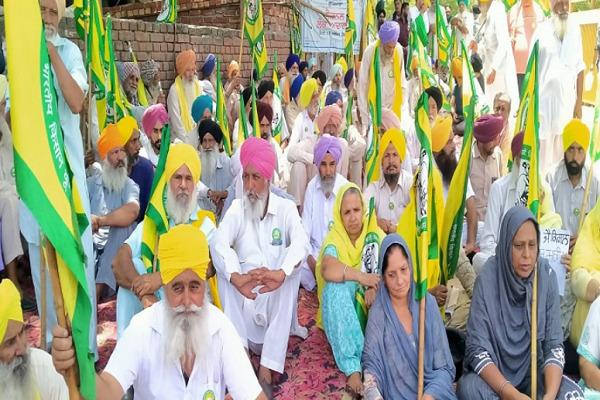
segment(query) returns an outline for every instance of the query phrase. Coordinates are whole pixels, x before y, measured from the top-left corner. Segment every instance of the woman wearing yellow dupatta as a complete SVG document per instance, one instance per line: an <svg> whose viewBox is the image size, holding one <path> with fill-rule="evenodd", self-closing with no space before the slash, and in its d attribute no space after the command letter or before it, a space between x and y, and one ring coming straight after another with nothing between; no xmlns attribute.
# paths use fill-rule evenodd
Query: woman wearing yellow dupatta
<svg viewBox="0 0 600 400"><path fill-rule="evenodd" d="M573 314L570 338L571 343L577 348L585 321L589 311L592 302L596 299L600 297L600 202L598 202L586 217L573 250L571 265L571 284L572 290L577 300Z"/></svg>
<svg viewBox="0 0 600 400"><path fill-rule="evenodd" d="M360 393L362 389L362 374L361 359L364 343L364 330L361 319L366 318L365 305L370 305L375 298L376 290L380 277L377 271L366 272L366 266L377 266L378 248L384 234L377 226L374 214L369 219L360 189L353 183L348 183L339 190L333 210L333 224L323 243L316 269L316 274L320 304L316 322L325 332L332 349L337 365L347 377L347 384L353 392Z"/></svg>

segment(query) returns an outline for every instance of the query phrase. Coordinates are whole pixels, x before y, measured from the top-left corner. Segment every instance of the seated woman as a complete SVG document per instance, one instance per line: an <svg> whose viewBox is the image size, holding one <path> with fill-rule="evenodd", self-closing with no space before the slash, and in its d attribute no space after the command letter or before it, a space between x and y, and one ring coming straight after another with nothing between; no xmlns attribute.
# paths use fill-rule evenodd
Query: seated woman
<svg viewBox="0 0 600 400"><path fill-rule="evenodd" d="M540 233L539 226L532 213L524 207L512 207L503 217L495 255L487 260L475 284L467 330L465 364L465 375L459 380L457 394L460 399L496 399L501 398L528 399L531 391L531 307L533 288L534 267L538 270L537 309L537 334L538 398L549 399L583 399L581 389L572 381L563 375L564 359L563 338L557 280L546 259L539 258L539 245Z"/></svg>
<svg viewBox="0 0 600 400"><path fill-rule="evenodd" d="M362 377L361 358L364 342L363 330L366 323L366 307L374 301L380 276L374 271L377 267L377 249L384 234L374 223L369 224L366 214L366 210L360 190L354 183L348 183L340 189L336 197L333 212L333 224L322 245L321 252L316 269L316 273L320 306L317 316L317 323L325 332L332 349L338 368L346 375L349 391L359 395L362 391Z"/></svg>
<svg viewBox="0 0 600 400"><path fill-rule="evenodd" d="M362 358L364 371L364 400L396 399L404 400L417 399L418 367L418 345L419 303L414 297L415 287L412 262L407 243L397 234L389 234L382 242L379 262L384 284L379 285L376 299L370 310L365 336L365 344ZM428 293L426 298L425 325L424 380L424 400L455 399L453 384L455 369L444 327L435 298Z"/></svg>
<svg viewBox="0 0 600 400"><path fill-rule="evenodd" d="M584 398L590 400L600 400L600 298L594 301L591 306L585 323L577 351L579 355L579 366L582 379L580 383L584 390Z"/></svg>

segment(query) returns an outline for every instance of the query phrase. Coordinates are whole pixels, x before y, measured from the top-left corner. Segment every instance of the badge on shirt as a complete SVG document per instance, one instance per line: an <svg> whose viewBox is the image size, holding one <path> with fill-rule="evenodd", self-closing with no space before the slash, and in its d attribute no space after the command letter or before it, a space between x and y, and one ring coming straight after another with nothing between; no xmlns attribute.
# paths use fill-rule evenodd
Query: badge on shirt
<svg viewBox="0 0 600 400"><path fill-rule="evenodd" d="M389 209L392 210L396 207L395 206L393 202L391 200L388 205Z"/></svg>
<svg viewBox="0 0 600 400"><path fill-rule="evenodd" d="M330 220L328 224L328 231L330 231L333 227L334 221L332 220Z"/></svg>
<svg viewBox="0 0 600 400"><path fill-rule="evenodd" d="M394 74L392 69L391 68L388 72L388 77L393 79L394 78Z"/></svg>
<svg viewBox="0 0 600 400"><path fill-rule="evenodd" d="M205 400L214 400L217 398L212 390L207 390L204 394L202 399Z"/></svg>
<svg viewBox="0 0 600 400"><path fill-rule="evenodd" d="M277 246L281 246L282 244L282 238L281 231L278 229L280 228L274 228L272 231L272 240L271 245Z"/></svg>
<svg viewBox="0 0 600 400"><path fill-rule="evenodd" d="M577 217L579 217L580 213L581 212L579 208L575 208L573 211L573 214Z"/></svg>

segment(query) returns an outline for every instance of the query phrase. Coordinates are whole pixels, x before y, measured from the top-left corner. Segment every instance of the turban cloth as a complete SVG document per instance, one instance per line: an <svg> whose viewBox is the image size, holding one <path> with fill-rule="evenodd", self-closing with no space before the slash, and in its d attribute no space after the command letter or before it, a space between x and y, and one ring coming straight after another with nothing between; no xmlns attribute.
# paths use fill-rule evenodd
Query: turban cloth
<svg viewBox="0 0 600 400"><path fill-rule="evenodd" d="M252 136L245 140L242 145L240 152L240 162L244 171L249 166L253 166L263 178L270 181L274 173L277 162L275 152L271 144L266 140Z"/></svg>
<svg viewBox="0 0 600 400"><path fill-rule="evenodd" d="M123 62L122 65L122 70L121 81L125 81L126 80L132 75L136 76L139 80L140 76L140 72L139 68L137 64L132 62Z"/></svg>
<svg viewBox="0 0 600 400"><path fill-rule="evenodd" d="M442 109L441 108L443 104L443 98L440 89L434 86L429 86L425 91L428 95L428 96L433 98L435 100L437 107L438 111Z"/></svg>
<svg viewBox="0 0 600 400"><path fill-rule="evenodd" d="M199 138L201 143L206 133L210 134L214 138L217 143L221 143L223 137L223 133L219 125L215 121L206 119L200 122L198 129Z"/></svg>
<svg viewBox="0 0 600 400"><path fill-rule="evenodd" d="M259 123L262 122L263 118L266 117L270 124L271 122L272 124L273 116L273 110L271 106L265 102L261 101L257 101L256 104ZM250 111L249 115L249 119L253 118L252 117L252 111Z"/></svg>
<svg viewBox="0 0 600 400"><path fill-rule="evenodd" d="M314 78L318 80L320 82L321 86L324 86L326 82L327 78L324 72L320 70L318 70L313 73L312 78Z"/></svg>
<svg viewBox="0 0 600 400"><path fill-rule="evenodd" d="M290 95L292 99L295 99L299 94L302 86L304 82L304 77L300 74L296 76L292 82L290 89Z"/></svg>
<svg viewBox="0 0 600 400"><path fill-rule="evenodd" d="M232 79L234 72L237 72L239 75L240 69L240 67L237 61L233 60L229 63L229 64L227 68L227 73L228 79Z"/></svg>
<svg viewBox="0 0 600 400"><path fill-rule="evenodd" d="M441 151L448 142L452 133L452 117L448 115L443 116L439 114L431 130L432 142L432 151L436 153Z"/></svg>
<svg viewBox="0 0 600 400"><path fill-rule="evenodd" d="M344 101L340 92L335 90L333 90L327 94L325 101L325 106L329 106L330 105L335 104L339 101Z"/></svg>
<svg viewBox="0 0 600 400"><path fill-rule="evenodd" d="M405 157L406 153L406 141L403 132L399 128L393 128L386 130L381 139L380 145L374 172L373 176L373 180L378 180L380 176L381 172L381 164L386 150L390 143L393 145L397 152L401 162L402 162Z"/></svg>
<svg viewBox="0 0 600 400"><path fill-rule="evenodd" d="M379 36L381 43L385 44L392 43L397 43L400 31L400 27L398 23L394 21L385 21L381 26L379 30Z"/></svg>
<svg viewBox="0 0 600 400"><path fill-rule="evenodd" d="M242 98L245 106L248 105L252 95L252 89L249 85L249 87L246 87L242 92Z"/></svg>
<svg viewBox="0 0 600 400"><path fill-rule="evenodd" d="M170 179L173 175L181 166L186 165L190 171L190 172L195 183L199 181L201 173L201 163L197 152L192 145L182 143L172 144L170 147L165 165L165 171L167 179Z"/></svg>
<svg viewBox="0 0 600 400"><path fill-rule="evenodd" d="M182 75L186 70L193 68L195 69L196 63L196 57L195 53L192 49L188 49L179 53L176 58L176 70L178 75Z"/></svg>
<svg viewBox="0 0 600 400"><path fill-rule="evenodd" d="M160 236L158 247L158 259L160 263L160 273L163 285L170 283L176 277L188 269L197 274L200 279L206 280L206 274L210 260L207 240L204 234L197 228L189 224L180 224L171 228L165 233Z"/></svg>
<svg viewBox="0 0 600 400"><path fill-rule="evenodd" d="M386 131L393 128L401 129L401 123L399 119L395 113L391 110L387 108L382 108L382 125L384 129L384 131Z"/></svg>
<svg viewBox="0 0 600 400"><path fill-rule="evenodd" d="M314 164L318 167L327 153L331 154L335 160L337 165L341 156L342 150L340 141L337 137L326 134L320 137L315 146L314 151Z"/></svg>
<svg viewBox="0 0 600 400"><path fill-rule="evenodd" d="M382 0L381 0L376 3L376 14L378 15L383 12L384 14L385 12L385 2Z"/></svg>
<svg viewBox="0 0 600 400"><path fill-rule="evenodd" d="M206 58L203 65L202 70L203 76L205 77L209 77L207 76L211 75L215 68L216 62L216 58L213 54L209 54Z"/></svg>
<svg viewBox="0 0 600 400"><path fill-rule="evenodd" d="M144 133L148 136L152 133L156 125L159 123L163 125L167 123L169 119L168 114L164 105L160 103L158 103L147 108L142 117L142 126Z"/></svg>
<svg viewBox="0 0 600 400"><path fill-rule="evenodd" d="M304 61L301 61L299 64L299 70L301 73L304 69L308 69L308 63Z"/></svg>
<svg viewBox="0 0 600 400"><path fill-rule="evenodd" d="M142 79L147 85L151 84L159 70L159 64L155 61L153 59L150 59L139 64L140 68L140 74Z"/></svg>
<svg viewBox="0 0 600 400"><path fill-rule="evenodd" d="M455 79L459 80L462 79L462 58L458 57L457 57L452 60L451 67L452 75Z"/></svg>
<svg viewBox="0 0 600 400"><path fill-rule="evenodd" d="M564 153L575 142L579 144L587 152L590 142L590 131L587 125L578 119L573 119L565 125L563 132L563 145Z"/></svg>
<svg viewBox="0 0 600 400"><path fill-rule="evenodd" d="M290 71L294 64L299 64L300 60L299 56L295 54L289 54L286 61L286 70L289 71Z"/></svg>
<svg viewBox="0 0 600 400"><path fill-rule="evenodd" d="M5 278L0 283L0 345L4 340L9 320L24 323L23 314L21 307L21 299L18 291L13 282L9 279Z"/></svg>
<svg viewBox="0 0 600 400"><path fill-rule="evenodd" d="M130 116L125 116L118 121L116 125L119 130L125 138L126 142L130 139L132 135L135 130L139 130L139 127L137 121L134 117Z"/></svg>
<svg viewBox="0 0 600 400"><path fill-rule="evenodd" d="M311 68L314 66L316 66L317 62L317 61L316 57L311 57L310 59L309 57L308 63L308 67Z"/></svg>
<svg viewBox="0 0 600 400"><path fill-rule="evenodd" d="M324 132L325 127L330 124L334 124L336 126L336 130L335 134L339 132L342 125L343 117L339 105L330 105L323 108L317 116L315 120L315 125L318 127L319 133L331 133L329 132Z"/></svg>
<svg viewBox="0 0 600 400"><path fill-rule="evenodd" d="M64 0L56 0L57 11L58 19L59 24L65 13L66 5L66 1ZM2 336L0 336L0 341L2 338Z"/></svg>
<svg viewBox="0 0 600 400"><path fill-rule="evenodd" d="M487 114L480 117L475 121L473 133L476 140L481 143L487 143L491 142L497 138L503 130L504 124L504 120L502 116L498 115Z"/></svg>
<svg viewBox="0 0 600 400"><path fill-rule="evenodd" d="M305 81L302 85L299 95L299 100L298 104L302 110L308 107L312 99L314 94L318 92L319 86L316 79L312 78Z"/></svg>
<svg viewBox="0 0 600 400"><path fill-rule="evenodd" d="M191 112L192 117L195 123L198 123L203 116L205 111L208 110L212 113L213 104L212 97L208 95L202 95L197 97L194 101L192 105Z"/></svg>
<svg viewBox="0 0 600 400"><path fill-rule="evenodd" d="M521 132L514 136L511 143L511 152L513 160L517 158L520 158L521 154L524 137L524 131L521 131Z"/></svg>
<svg viewBox="0 0 600 400"><path fill-rule="evenodd" d="M108 124L103 130L101 134L98 139L97 144L98 152L102 160L104 160L109 152L114 149L118 147L124 147L128 140L122 132L121 132L116 124Z"/></svg>
<svg viewBox="0 0 600 400"><path fill-rule="evenodd" d="M351 83L354 78L354 69L350 67L344 76L343 83L344 81L344 86L348 89Z"/></svg>
<svg viewBox="0 0 600 400"><path fill-rule="evenodd" d="M335 75L339 74L343 76L343 69L341 64L337 63L333 65L330 70L329 79L332 80L335 76Z"/></svg>
<svg viewBox="0 0 600 400"><path fill-rule="evenodd" d="M268 79L261 81L258 87L257 92L258 98L259 100L263 98L268 92L274 93L274 81L269 79Z"/></svg>

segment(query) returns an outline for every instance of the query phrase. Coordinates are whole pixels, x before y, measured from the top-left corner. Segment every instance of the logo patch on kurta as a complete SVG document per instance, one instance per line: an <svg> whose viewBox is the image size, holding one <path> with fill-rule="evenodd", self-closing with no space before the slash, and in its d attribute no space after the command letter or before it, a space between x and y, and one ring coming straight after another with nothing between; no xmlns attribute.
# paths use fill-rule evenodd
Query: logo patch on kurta
<svg viewBox="0 0 600 400"><path fill-rule="evenodd" d="M272 241L271 245L278 246L282 245L282 239L281 230L280 232L279 228L274 228L272 231Z"/></svg>
<svg viewBox="0 0 600 400"><path fill-rule="evenodd" d="M332 220L330 220L328 224L328 231L330 231L333 227L334 221Z"/></svg>
<svg viewBox="0 0 600 400"><path fill-rule="evenodd" d="M217 398L212 390L207 390L204 394L202 400L214 400Z"/></svg>

